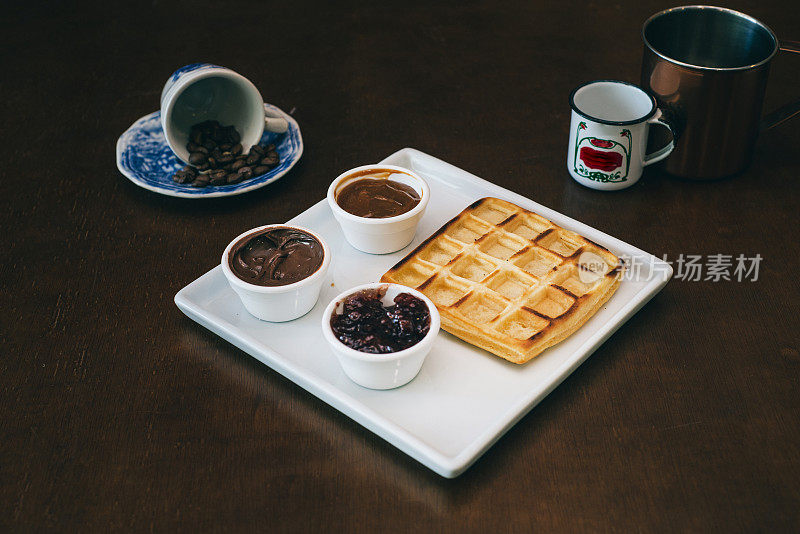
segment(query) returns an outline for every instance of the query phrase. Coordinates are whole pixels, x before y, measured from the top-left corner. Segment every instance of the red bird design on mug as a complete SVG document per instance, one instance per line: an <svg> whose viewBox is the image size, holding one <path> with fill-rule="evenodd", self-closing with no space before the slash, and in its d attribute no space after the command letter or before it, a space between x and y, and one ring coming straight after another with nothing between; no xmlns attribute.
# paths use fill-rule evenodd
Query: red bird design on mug
<svg viewBox="0 0 800 534"><path fill-rule="evenodd" d="M625 129L618 134L629 142L627 147L618 141L590 136L580 137L581 130L586 130L586 123L580 122L576 139L576 154L575 171L579 174L593 180L608 182L625 181L629 165L630 151L630 131Z"/></svg>

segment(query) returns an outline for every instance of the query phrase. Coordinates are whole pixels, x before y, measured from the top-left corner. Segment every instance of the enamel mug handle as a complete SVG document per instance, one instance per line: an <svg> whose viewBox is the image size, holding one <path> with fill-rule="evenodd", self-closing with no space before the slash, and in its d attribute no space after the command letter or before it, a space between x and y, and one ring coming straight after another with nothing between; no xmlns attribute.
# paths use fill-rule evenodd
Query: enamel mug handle
<svg viewBox="0 0 800 534"><path fill-rule="evenodd" d="M675 146L676 133L672 126L663 118L661 110L659 108L653 117L647 121L648 127L651 125L658 125L667 128L670 132L672 139L666 146L650 154L645 155L643 162L643 167L660 161L664 159L674 150Z"/></svg>

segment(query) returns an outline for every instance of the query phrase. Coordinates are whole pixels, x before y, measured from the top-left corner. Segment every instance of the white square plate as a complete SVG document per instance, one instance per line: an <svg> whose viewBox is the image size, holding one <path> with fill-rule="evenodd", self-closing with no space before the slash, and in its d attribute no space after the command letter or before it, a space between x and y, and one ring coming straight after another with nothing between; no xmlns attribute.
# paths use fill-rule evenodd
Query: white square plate
<svg viewBox="0 0 800 534"><path fill-rule="evenodd" d="M462 473L502 435L581 364L604 341L667 283L672 274L670 265L626 243L421 152L406 147L380 162L412 169L428 181L432 197L411 246L389 255L371 255L354 250L345 240L324 199L287 223L305 226L319 233L328 242L332 255L332 263L318 303L307 315L287 323L265 323L249 315L229 286L219 265L177 293L174 301L186 315L291 380L444 477L453 478ZM394 390L376 391L360 387L347 378L320 332L321 313L332 298L352 286L379 280L382 274L433 232L473 202L487 196L502 198L535 212L602 245L637 267L628 270L614 296L586 323L570 337L524 365L514 365L441 331L419 375L410 384Z"/></svg>

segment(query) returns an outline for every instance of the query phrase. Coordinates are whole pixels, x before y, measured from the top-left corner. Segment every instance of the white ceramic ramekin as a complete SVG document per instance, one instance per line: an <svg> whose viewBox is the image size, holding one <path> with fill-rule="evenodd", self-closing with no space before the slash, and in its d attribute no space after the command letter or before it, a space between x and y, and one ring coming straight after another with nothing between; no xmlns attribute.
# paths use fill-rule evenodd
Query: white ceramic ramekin
<svg viewBox="0 0 800 534"><path fill-rule="evenodd" d="M227 280L249 313L262 320L274 322L281 322L293 320L309 312L316 303L331 260L330 251L325 241L317 234L309 229L293 225L273 224L252 229L237 236L226 248L222 256L221 266ZM228 262L229 254L233 246L245 237L269 228L291 228L310 234L323 245L323 261L319 269L306 278L294 283L281 286L263 286L252 284L241 279L232 272Z"/></svg>
<svg viewBox="0 0 800 534"><path fill-rule="evenodd" d="M418 291L398 284L372 283L352 288L342 293L331 301L322 316L322 330L325 338L331 346L346 375L356 383L367 388L384 390L403 386L417 376L431 348L440 328L440 315L435 305L424 295ZM334 312L341 312L340 306L346 297L364 289L372 289L386 286L386 293L383 298L384 305L392 305L395 297L401 293L409 293L421 299L427 305L430 312L430 328L428 334L413 346L395 353L375 354L360 352L345 345L336 338L332 330L330 322Z"/></svg>
<svg viewBox="0 0 800 534"><path fill-rule="evenodd" d="M429 201L430 191L426 182L414 172L399 166L377 164L361 166L342 173L329 186L327 197L328 203L348 242L357 249L372 254L384 254L397 251L409 245L414 237L417 225L423 214ZM420 203L409 211L394 217L382 218L367 218L354 215L341 208L336 201L336 197L343 188L359 178L363 172L377 172L389 171L395 173L391 175L390 179L410 186L415 189L420 196Z"/></svg>

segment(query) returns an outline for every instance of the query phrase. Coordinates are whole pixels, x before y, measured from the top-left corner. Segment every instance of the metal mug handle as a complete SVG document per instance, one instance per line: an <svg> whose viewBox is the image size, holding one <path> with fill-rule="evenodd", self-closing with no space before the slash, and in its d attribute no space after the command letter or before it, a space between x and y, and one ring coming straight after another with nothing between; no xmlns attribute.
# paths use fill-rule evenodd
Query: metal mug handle
<svg viewBox="0 0 800 534"><path fill-rule="evenodd" d="M647 121L648 125L657 125L665 127L669 130L672 136L672 140L664 147L650 154L645 155L643 162L643 166L646 166L664 159L675 149L675 141L677 137L676 133L672 126L664 117L660 109L658 109L653 117Z"/></svg>
<svg viewBox="0 0 800 534"><path fill-rule="evenodd" d="M764 116L761 121L760 128L762 132L772 128L782 123L800 113L800 98L780 107L771 113ZM800 42L796 41L781 40L778 50L800 54Z"/></svg>

